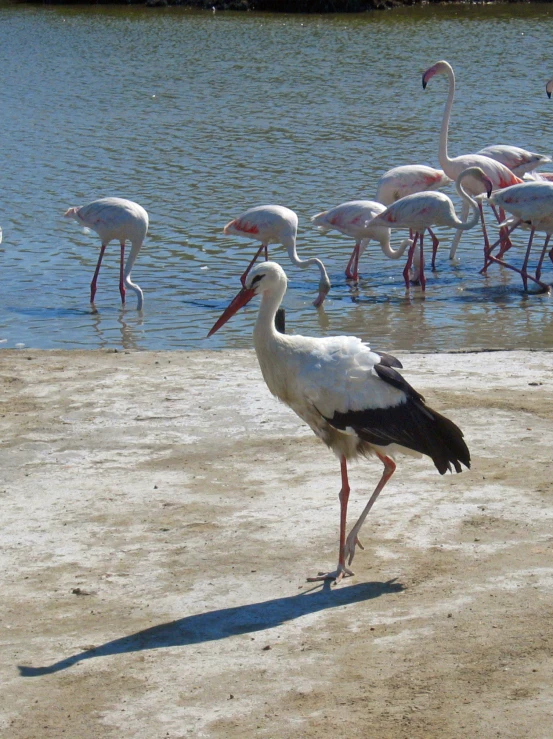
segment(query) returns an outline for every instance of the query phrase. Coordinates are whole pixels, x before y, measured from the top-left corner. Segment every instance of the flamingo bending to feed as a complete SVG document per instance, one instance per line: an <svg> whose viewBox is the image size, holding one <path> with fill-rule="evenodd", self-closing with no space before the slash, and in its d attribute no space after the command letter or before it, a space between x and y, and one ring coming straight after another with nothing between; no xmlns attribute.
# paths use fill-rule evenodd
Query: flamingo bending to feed
<svg viewBox="0 0 553 739"><path fill-rule="evenodd" d="M356 243L345 272L347 278L357 281L359 276L358 269L359 259L372 239L379 242L383 253L390 259L399 259L412 242L408 240L403 241L398 249L393 249L390 244L390 228L379 225L371 227L366 226L374 217L385 210L385 206L378 202L362 200L356 200L343 203L327 211L322 212L312 217L311 220L323 234L335 229L355 239Z"/></svg>
<svg viewBox="0 0 553 739"><path fill-rule="evenodd" d="M423 90L425 89L430 79L436 75L441 74L447 76L449 83L449 89L441 126L439 148L439 162L444 171L449 178L456 179L465 170L470 167L479 167L491 179L494 189L501 189L515 184L519 184L523 181L503 164L487 156L480 154L469 154L451 158L447 155L448 133L450 116L455 93L455 77L451 65L446 61L442 60L433 65L424 72L422 79ZM468 179L465 185L467 192L474 197L484 193L484 186L482 182L475 179ZM479 207L485 244L485 251L489 252L490 246L486 228L482 204L478 203ZM458 229L450 248L450 259L454 258L463 231ZM466 221L469 210L469 204L465 201L463 207L462 220Z"/></svg>
<svg viewBox="0 0 553 739"><path fill-rule="evenodd" d="M443 170L437 169L424 165L402 165L390 169L381 176L377 184L377 201L387 206L408 195L429 190L437 190L450 184L452 180L446 176ZM428 231L433 241L433 249L435 254L439 245L439 241L433 231L429 227ZM411 239L414 234L410 233Z"/></svg>
<svg viewBox="0 0 553 739"><path fill-rule="evenodd" d="M141 310L143 306L143 293L140 287L131 281L131 273L134 263L142 245L148 229L148 215L145 209L135 202L119 198L109 197L96 200L84 206L69 208L64 215L75 220L84 227L94 230L101 239L101 249L95 272L91 284L91 292L90 303L94 304L99 272L106 247L112 240L117 239L120 243L121 251L119 288L122 302L124 306L126 295L126 288L133 290L137 296L137 310ZM125 243L128 239L131 243L131 251L125 264Z"/></svg>
<svg viewBox="0 0 553 739"><path fill-rule="evenodd" d="M272 261L255 266L248 276L246 284L215 323L208 336L212 335L257 294L262 298L254 332L254 345L263 376L271 393L289 406L340 459L342 483L340 494L340 532L338 566L334 572L321 573L310 580L332 579L337 582L353 573L346 564L351 565L357 546L363 548L358 537L365 518L382 490L396 469L395 454L400 452L415 456L428 455L442 475L448 471L462 472L461 464L470 467L470 454L461 431L453 422L426 406L423 398L394 368L402 365L395 357L374 352L358 338L350 336L315 338L278 333L274 326L275 315L286 291L287 279L281 267ZM347 460L375 454L385 466L381 478L359 518L346 538L347 507L350 490L347 471Z"/></svg>
<svg viewBox="0 0 553 739"><path fill-rule="evenodd" d="M330 281L322 261L316 258L311 258L303 260L298 257L296 250L296 243L298 218L295 212L285 207L276 205L268 205L251 208L227 224L224 229L224 235L236 235L257 240L261 242L260 248L241 277L241 281L244 286L248 274L263 251L268 261L268 244L281 244L286 248L290 259L295 266L305 269L313 265L317 266L320 272L319 293L314 303L317 308L322 304L331 287Z"/></svg>
<svg viewBox="0 0 553 739"><path fill-rule="evenodd" d="M530 235L522 268L518 269L489 254L487 259L500 263L521 274L525 291L528 288L528 279L537 283L542 290L549 291L549 286L540 281L541 271L543 263L553 231L553 182L527 182L520 185L513 186L493 194L491 200L498 206L515 216L515 221L511 228L511 232L520 225L530 228ZM535 231L542 231L546 233L546 237L536 269L535 278L528 274L528 264ZM549 253L549 257L553 262L553 248Z"/></svg>
<svg viewBox="0 0 553 739"><path fill-rule="evenodd" d="M422 289L425 290L423 243L424 231L431 225L445 226L455 228L460 232L474 227L480 218L479 203L465 191L464 185L465 180L479 183L489 197L492 193L493 183L484 171L478 167L469 167L457 176L455 184L458 193L464 202L473 208L473 215L471 219L462 221L456 215L454 206L451 200L445 193L431 191L416 193L405 197L395 202L370 222L369 226L374 226L379 223L394 228L411 228L415 233L414 239L410 249L404 273L405 282L409 287L409 271L412 265L414 251L418 239L420 247L420 281ZM435 252L434 250L432 268L434 269Z"/></svg>

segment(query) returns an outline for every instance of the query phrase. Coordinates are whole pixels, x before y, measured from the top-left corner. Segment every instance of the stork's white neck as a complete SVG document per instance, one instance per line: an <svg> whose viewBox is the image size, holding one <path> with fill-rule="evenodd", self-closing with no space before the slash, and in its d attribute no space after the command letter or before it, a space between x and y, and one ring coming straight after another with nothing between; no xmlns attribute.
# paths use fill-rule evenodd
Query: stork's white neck
<svg viewBox="0 0 553 739"><path fill-rule="evenodd" d="M286 289L286 283L276 286L272 290L263 292L258 314L254 329L254 345L259 358L264 353L269 345L275 342L279 335L275 327L275 321L276 313L283 299Z"/></svg>

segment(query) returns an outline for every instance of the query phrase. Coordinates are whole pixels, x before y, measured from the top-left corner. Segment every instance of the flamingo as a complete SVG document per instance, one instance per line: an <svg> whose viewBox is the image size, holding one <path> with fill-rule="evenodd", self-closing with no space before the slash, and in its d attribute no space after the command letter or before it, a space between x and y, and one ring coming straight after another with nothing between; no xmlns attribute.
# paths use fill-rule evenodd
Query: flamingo
<svg viewBox="0 0 553 739"><path fill-rule="evenodd" d="M140 287L131 281L131 273L134 263L142 245L148 229L148 215L145 209L135 202L121 198L109 197L96 200L84 206L71 207L65 212L64 216L75 220L84 227L94 230L99 236L101 240L101 249L95 272L91 284L91 293L90 302L94 305L98 276L106 247L112 240L117 239L120 243L121 251L119 288L122 302L124 306L126 295L126 288L133 290L137 296L137 310L141 310L143 306L143 293ZM127 240L131 242L131 252L124 263L125 244Z"/></svg>
<svg viewBox="0 0 553 739"><path fill-rule="evenodd" d="M400 452L413 456L425 455L431 458L440 474L454 470L461 473L462 465L470 468L470 454L461 430L451 421L427 406L422 396L408 384L395 368L401 368L401 363L390 355L373 352L361 339L351 336L316 338L278 333L274 326L274 318L288 286L286 276L280 265L269 261L258 265L249 273L245 285L216 322L207 336L212 335L257 294L262 299L254 331L254 345L263 376L271 393L290 407L339 458L341 471L339 556L336 571L319 573L309 581L331 579L337 581L354 574L347 565L351 565L357 546L362 549L359 533L366 517L380 493L396 469L395 454ZM347 461L375 454L384 465L383 473L364 510L346 538L347 509L350 490L347 468Z"/></svg>
<svg viewBox="0 0 553 739"><path fill-rule="evenodd" d="M296 250L296 243L298 218L295 212L285 207L277 205L267 205L254 207L246 211L226 225L223 232L227 235L236 235L261 241L261 246L240 279L244 286L248 274L263 251L268 261L268 245L273 243L282 245L287 249L289 257L293 264L303 269L316 265L320 271L319 294L313 304L317 307L321 306L331 286L325 267L320 259L314 258L303 260L298 257Z"/></svg>
<svg viewBox="0 0 553 739"><path fill-rule="evenodd" d="M486 156L505 165L509 169L517 176L522 178L526 174L533 172L539 165L552 162L549 156L532 152L519 147L507 145L492 145L479 150L476 154Z"/></svg>
<svg viewBox="0 0 553 739"><path fill-rule="evenodd" d="M439 189L450 184L452 180L446 176L443 170L423 165L402 165L390 169L381 176L377 184L376 200L387 206L407 195L419 192ZM439 245L439 241L433 231L427 228L433 242L433 249L435 254ZM409 233L411 239L413 234Z"/></svg>
<svg viewBox="0 0 553 739"><path fill-rule="evenodd" d="M523 281L524 289L528 288L528 279L537 283L542 290L549 291L549 286L540 281L542 266L553 231L553 182L527 182L520 185L515 185L495 193L490 197L493 203L516 217L511 225L511 231L520 226L530 227L530 235L522 268L518 269L489 254L488 259L504 265L520 273ZM546 236L534 278L527 271L533 239L536 231L544 231ZM553 248L549 253L549 257L553 262Z"/></svg>
<svg viewBox="0 0 553 739"><path fill-rule="evenodd" d="M411 267L415 248L418 238L420 245L420 281L422 289L425 290L423 243L424 232L430 225L437 225L455 228L460 232L474 227L478 221L480 215L478 202L466 192L463 186L465 180L478 183L490 197L493 186L492 180L478 167L469 167L457 176L455 184L458 193L464 202L473 208L473 215L471 219L462 221L457 217L453 203L447 195L441 192L430 191L417 193L402 198L391 205L383 212L375 217L367 226L373 227L379 224L397 228L411 228L415 233L414 239L410 249L406 266L403 272L407 287L409 284L409 271ZM435 251L432 264L434 270Z"/></svg>
<svg viewBox="0 0 553 739"><path fill-rule="evenodd" d="M407 240L403 241L399 248L393 249L390 244L390 229L382 226L367 227L367 223L377 215L385 210L385 206L378 202L362 200L356 200L343 203L327 211L322 212L312 217L311 220L323 234L334 229L355 239L356 243L345 272L347 278L358 281L358 265L360 256L362 255L371 239L378 241L385 256L391 259L399 259L411 242Z"/></svg>
<svg viewBox="0 0 553 739"><path fill-rule="evenodd" d="M494 189L499 189L523 182L503 164L487 156L480 154L468 154L452 158L448 156L447 144L450 115L455 93L455 77L451 65L446 61L442 60L433 65L424 72L422 79L423 90L425 89L430 79L439 73L447 76L449 83L449 90L441 125L439 149L439 162L447 176L455 180L460 173L470 167L479 167L492 180ZM484 193L484 184L476 180L468 179L465 186L467 193L474 196ZM460 228L452 241L449 254L450 260L454 258L462 233ZM490 249L482 205L478 204L480 212L486 252ZM470 206L466 200L463 205L462 220L466 221Z"/></svg>

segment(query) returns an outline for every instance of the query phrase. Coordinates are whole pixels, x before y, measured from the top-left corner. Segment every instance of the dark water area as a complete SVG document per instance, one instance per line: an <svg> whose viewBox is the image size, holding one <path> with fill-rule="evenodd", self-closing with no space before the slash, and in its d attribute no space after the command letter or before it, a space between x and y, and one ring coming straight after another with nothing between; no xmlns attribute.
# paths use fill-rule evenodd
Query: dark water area
<svg viewBox="0 0 553 739"><path fill-rule="evenodd" d="M310 224L311 215L352 198L374 199L379 175L394 165L420 163L438 167L438 137L447 87L439 77L423 92L420 74L438 59L447 58L457 73L457 91L450 128L450 155L469 153L491 144L511 144L553 155L553 102L545 96L545 84L553 75L549 46L553 28L553 7L544 4L427 6L356 15L277 15L126 6L34 6L0 3L0 93L2 122L0 208L0 347L174 349L249 347L256 306L252 304L209 341L205 334L239 287L238 278L256 249L255 243L222 235L223 225L250 206L273 202L293 208L299 215L298 253L322 258L334 285L322 311L310 305L316 294L318 273L294 268L281 246L270 253L286 270L291 284L285 300L287 330L314 335L354 333L383 349L445 350L463 347L548 348L553 344L553 309L550 295L524 295L519 275L495 266L482 278L482 240L476 228L463 236L455 266L447 259L451 233L442 229L437 273L429 277L425 296L418 287L406 292L402 277L403 261L387 261L372 243L361 261L362 280L356 289L346 283L343 272L354 243L337 233L321 236ZM143 314L135 312L133 295L124 310L118 301L118 244L108 247L99 281L96 313L88 305L89 287L98 253L99 239L63 217L64 210L110 194L138 201L150 214L150 231L132 274L146 296ZM527 235L516 237L511 261L521 264ZM546 263L543 278L553 283L553 265ZM460 208L454 188L446 190ZM396 244L406 235L395 231Z"/></svg>

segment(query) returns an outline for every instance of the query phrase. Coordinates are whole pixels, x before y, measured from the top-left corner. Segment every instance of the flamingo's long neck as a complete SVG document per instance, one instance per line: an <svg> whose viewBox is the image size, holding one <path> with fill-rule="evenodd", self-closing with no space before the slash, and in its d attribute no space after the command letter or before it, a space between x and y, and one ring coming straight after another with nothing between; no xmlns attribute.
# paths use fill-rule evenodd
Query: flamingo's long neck
<svg viewBox="0 0 553 739"><path fill-rule="evenodd" d="M457 192L464 202L471 206L473 211L471 218L464 222L458 219L455 213L455 218L456 228L460 230L468 230L476 225L480 218L480 213L477 201L466 192L462 185L462 181L466 176L470 176L470 169L460 174L455 183Z"/></svg>
<svg viewBox="0 0 553 739"><path fill-rule="evenodd" d="M406 250L412 243L411 239L406 239L402 241L398 248L394 249L391 245L391 233L389 230L386 236L380 243L382 251L387 258L394 260L400 259ZM362 244L361 254L364 249L363 242Z"/></svg>
<svg viewBox="0 0 553 739"><path fill-rule="evenodd" d="M143 242L141 241L132 242L131 250L127 258L124 269L124 278L125 286L135 292L137 296L137 310L141 310L143 306L143 293L141 289L137 284L132 282L130 278L132 269Z"/></svg>
<svg viewBox="0 0 553 739"><path fill-rule="evenodd" d="M450 117L455 93L455 79L453 69L448 65L446 72L449 84L449 89L443 115L440 134L439 151L439 161L442 168L447 174L452 160L448 157L448 133Z"/></svg>
<svg viewBox="0 0 553 739"><path fill-rule="evenodd" d="M297 255L295 238L293 238L283 244L287 250L290 259L294 265L302 269L315 265L318 267L320 274L320 289L326 288L327 293L330 286L330 282L325 268L321 260L317 258L310 258L303 260Z"/></svg>

